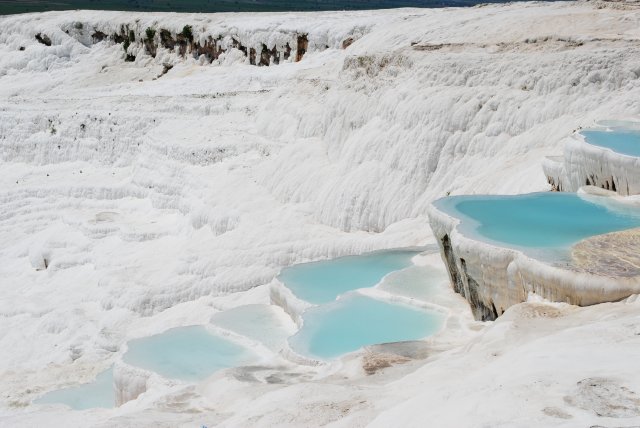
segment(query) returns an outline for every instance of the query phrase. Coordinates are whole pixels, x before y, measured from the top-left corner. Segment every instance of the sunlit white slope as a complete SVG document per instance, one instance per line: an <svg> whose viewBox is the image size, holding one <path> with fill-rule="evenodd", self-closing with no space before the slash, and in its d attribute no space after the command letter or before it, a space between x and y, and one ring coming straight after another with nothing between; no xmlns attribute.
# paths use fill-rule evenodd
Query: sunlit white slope
<svg viewBox="0 0 640 428"><path fill-rule="evenodd" d="M404 19L361 38L348 50L349 55L330 80L324 72L311 74L317 79L295 87L269 103L260 118L259 126L268 135L293 141L300 137L319 138L324 142L322 165L317 152L301 141L297 148L289 147L270 172L270 187L284 200L312 200L317 219L342 228L382 230L395 220L424 213L430 201L447 193L511 193L546 189L544 177L539 173L541 155L561 153L559 141L574 129L597 118L624 116L638 112L639 104L632 94L637 94L640 66L634 41L638 38L636 13L557 4L494 8L490 7L461 11L437 10ZM305 160L317 162L311 172L317 185L306 185L309 172ZM296 165L308 173L297 173L287 160L296 155ZM270 111L286 112L273 117Z"/></svg>
<svg viewBox="0 0 640 428"><path fill-rule="evenodd" d="M138 426L150 420L247 425L248 402L262 389L222 375L184 396L184 408L206 412L207 418L177 413L162 389L116 410L99 410L80 416L62 409L28 406L42 392L87 380L119 358L126 340L182 325L207 322L215 312L247 303L269 303L265 286L283 266L298 262L391 247L423 244L432 239L425 214L430 201L449 192L518 192L548 188L540 164L544 156L562 153L558 142L575 128L603 118L628 117L640 113L639 11L624 6L602 9L590 3L541 3L482 7L460 10L411 10L320 14L194 15L109 13L83 11L0 17L0 377L1 415L10 425L117 424L125 419ZM233 29L245 43L283 43L290 31L309 33L310 49L301 62L255 68L234 51L213 64L164 50L154 59L137 50L134 63L125 63L123 46L104 42L93 44L74 33L76 23L106 29L129 23L141 31L152 22L176 31L192 22L195 36ZM310 375L294 387L272 386L255 410L272 413L265 423L276 421L301 391L325 402L326 407L302 406L287 419L292 425L341 419L342 411L330 406L340 396L350 403L359 395L358 386L313 383ZM383 387L385 380L358 380L372 389L355 422L362 425L405 396ZM48 33L53 43L49 48L34 40L38 32ZM444 379L437 386L445 395L459 386ZM341 42L352 35L356 41L343 51ZM481 391L464 398L482 400L486 394ZM175 66L160 78L165 61ZM209 413L211 401L225 405Z"/></svg>

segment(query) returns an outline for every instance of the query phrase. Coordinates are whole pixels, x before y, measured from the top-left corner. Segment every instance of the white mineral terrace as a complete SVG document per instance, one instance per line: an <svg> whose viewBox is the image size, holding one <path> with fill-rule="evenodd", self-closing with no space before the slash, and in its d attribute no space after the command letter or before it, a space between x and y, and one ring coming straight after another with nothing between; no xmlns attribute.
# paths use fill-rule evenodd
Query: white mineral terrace
<svg viewBox="0 0 640 428"><path fill-rule="evenodd" d="M536 427L639 426L640 418L640 303L634 295L615 303L593 304L633 294L637 257L633 257L634 231L575 246L575 269L562 269L502 247L485 252L478 242L455 233L453 220L437 213L439 224L432 233L427 216L431 202L447 195L544 193L551 188L541 168L546 156L561 156L563 141L580 127L594 126L599 120L640 118L640 9L633 3L594 0L590 2L517 3L458 9L409 9L334 13L194 14L76 11L0 16L0 427L280 426L387 427ZM485 278L517 278L511 286L484 294L502 315L494 322L476 322L466 300L453 291L438 253L415 256L410 267L360 294L441 311L444 325L427 338L398 344L376 344L316 365L289 352L286 339L297 332L310 305L277 282L277 274L290 265L380 250L435 245L447 232L475 281L483 280L475 265L491 267ZM257 359L186 383L127 363L125 355L131 342L185 326L202 326L250 349ZM107 379L112 368L116 407L75 410L62 404L38 401L49 392ZM617 260L615 281L590 270ZM630 190L638 172L611 169L605 176L627 177ZM593 256L594 248L606 248L609 259ZM546 278L538 285L528 275Z"/></svg>
<svg viewBox="0 0 640 428"><path fill-rule="evenodd" d="M470 221L466 219L462 220L434 205L429 214L431 227L437 240L454 289L468 300L476 319L495 319L511 306L524 302L534 296L551 301L583 306L606 302L614 302L640 292L640 274L638 258L635 254L640 241L637 229L588 237L573 245L568 258L563 257L562 251L553 247L537 249L533 252L503 246L499 243L467 235L459 230L460 223ZM632 206L628 209L640 211L640 206ZM530 215L545 215L542 211L534 212ZM585 187L582 191L598 191Z"/></svg>
<svg viewBox="0 0 640 428"><path fill-rule="evenodd" d="M590 185L614 191L623 196L635 195L640 194L640 153L634 154L624 153L605 146L590 144L588 139L579 132L561 141L564 148L564 156L548 157L543 161L543 168L550 184L557 190L564 191L577 191L581 186ZM613 135L621 131L628 131L638 127L638 122L621 121L613 124L619 125L609 132ZM599 129L607 129L603 125Z"/></svg>

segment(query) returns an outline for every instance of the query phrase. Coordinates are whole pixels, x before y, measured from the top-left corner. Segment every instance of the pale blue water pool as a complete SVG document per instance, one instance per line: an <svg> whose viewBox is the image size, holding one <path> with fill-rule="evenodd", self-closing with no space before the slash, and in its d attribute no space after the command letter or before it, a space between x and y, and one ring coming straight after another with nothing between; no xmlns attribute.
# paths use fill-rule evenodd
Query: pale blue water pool
<svg viewBox="0 0 640 428"><path fill-rule="evenodd" d="M115 397L113 385L113 369L109 369L99 374L93 382L50 392L35 400L34 404L64 404L76 410L83 410L93 408L110 408L115 406Z"/></svg>
<svg viewBox="0 0 640 428"><path fill-rule="evenodd" d="M167 378L177 379L187 381L196 381L204 379L216 371L222 369L247 364L256 358L254 354L246 348L225 338L209 333L203 326L188 326L169 330L161 334L134 340L128 343L128 349L123 358L126 363L155 372Z"/></svg>
<svg viewBox="0 0 640 428"><path fill-rule="evenodd" d="M447 197L434 202L435 207L461 220L457 230L469 237L519 249L534 256L542 256L541 249L568 249L572 245L585 238L592 236L636 227L640 227L640 209L626 205L606 197L556 192L546 192L507 196L474 195Z"/></svg>
<svg viewBox="0 0 640 428"><path fill-rule="evenodd" d="M421 339L439 331L443 317L439 313L425 310L407 305L390 303L363 296L356 293L351 293L332 303L311 308L303 314L304 323L300 331L288 340L293 350L303 355L323 359L331 359L367 345Z"/></svg>
<svg viewBox="0 0 640 428"><path fill-rule="evenodd" d="M343 257L330 260L296 265L286 269L279 275L278 279L291 289L296 296L313 304L320 304L332 302L341 294L352 290L374 286L388 273L405 268L411 265L411 258L420 252L419 251L405 250L371 253L364 255Z"/></svg>
<svg viewBox="0 0 640 428"><path fill-rule="evenodd" d="M605 148L609 148L615 152L629 156L640 157L640 130L627 129L618 127L606 130L585 130L580 132L589 144Z"/></svg>

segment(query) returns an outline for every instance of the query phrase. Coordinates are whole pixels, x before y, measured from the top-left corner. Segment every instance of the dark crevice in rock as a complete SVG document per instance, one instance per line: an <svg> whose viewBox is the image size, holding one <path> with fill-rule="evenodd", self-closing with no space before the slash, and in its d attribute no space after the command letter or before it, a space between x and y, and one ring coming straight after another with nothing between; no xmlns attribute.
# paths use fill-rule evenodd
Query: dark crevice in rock
<svg viewBox="0 0 640 428"><path fill-rule="evenodd" d="M559 192L563 191L561 182L559 180L556 184L555 178L550 176L547 176L547 180L548 182L551 186L551 191L554 191Z"/></svg>
<svg viewBox="0 0 640 428"><path fill-rule="evenodd" d="M102 41L108 38L107 34L104 33L100 31L96 30L91 36L94 43L97 43Z"/></svg>
<svg viewBox="0 0 640 428"><path fill-rule="evenodd" d="M182 32L176 35L176 42L179 47L179 54L184 57L186 54L189 47L191 47L191 51L193 51L193 40L192 27L186 24L183 28Z"/></svg>
<svg viewBox="0 0 640 428"><path fill-rule="evenodd" d="M233 48L237 49L243 52L246 57L248 53L248 52L247 48L240 43L239 41L234 38L232 38L232 48Z"/></svg>
<svg viewBox="0 0 640 428"><path fill-rule="evenodd" d="M285 46L283 54L283 58L286 62L290 57L292 48L291 50L291 48L288 42Z"/></svg>
<svg viewBox="0 0 640 428"><path fill-rule="evenodd" d="M479 291L480 287L477 281L472 278L467 272L466 264L465 260L461 258L460 261L463 273L463 279L466 284L465 288L466 294L466 298L470 305L475 318L484 321L491 321L497 319L498 315L496 308L493 302L489 302L490 306L488 306L480 297Z"/></svg>
<svg viewBox="0 0 640 428"><path fill-rule="evenodd" d="M35 35L35 39L40 43L46 46L50 46L52 45L52 41L51 40L47 35L40 33L39 33Z"/></svg>
<svg viewBox="0 0 640 428"><path fill-rule="evenodd" d="M342 45L342 49L347 49L354 41L355 40L351 37L348 38L344 40L343 39Z"/></svg>
<svg viewBox="0 0 640 428"><path fill-rule="evenodd" d="M298 35L297 39L297 43L296 62L298 62L302 59L308 48L308 39L307 34L302 34L304 35Z"/></svg>
<svg viewBox="0 0 640 428"><path fill-rule="evenodd" d="M461 277L456 265L455 258L451 245L450 238L446 234L442 239L442 245L451 282L453 286L454 291L466 297Z"/></svg>
<svg viewBox="0 0 640 428"><path fill-rule="evenodd" d="M263 44L260 56L260 60L258 64L260 66L269 66L270 64L270 58L269 51L266 46L266 45Z"/></svg>
<svg viewBox="0 0 640 428"><path fill-rule="evenodd" d="M441 240L442 249L444 256L446 265L454 291L464 297L469 303L475 318L483 321L494 320L498 317L498 312L492 301L488 307L480 298L479 291L480 285L468 274L465 259L459 258L460 266L462 271L459 270L455 255L448 235L445 235Z"/></svg>
<svg viewBox="0 0 640 428"><path fill-rule="evenodd" d="M160 39L162 47L167 48L165 49L173 50L175 47L176 41L174 40L172 35L170 31L165 29L161 29L160 32Z"/></svg>

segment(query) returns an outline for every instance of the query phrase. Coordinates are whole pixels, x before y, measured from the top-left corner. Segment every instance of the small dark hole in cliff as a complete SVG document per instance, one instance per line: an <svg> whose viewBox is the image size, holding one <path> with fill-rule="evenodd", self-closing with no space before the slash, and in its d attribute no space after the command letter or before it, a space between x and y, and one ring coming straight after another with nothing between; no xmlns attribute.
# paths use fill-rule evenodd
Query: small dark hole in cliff
<svg viewBox="0 0 640 428"><path fill-rule="evenodd" d="M611 181L611 190L615 192L616 191L617 191L614 179L612 176Z"/></svg>
<svg viewBox="0 0 640 428"><path fill-rule="evenodd" d="M104 33L100 31L95 31L91 36L95 44L96 43L102 41L106 38L107 38L107 35Z"/></svg>
<svg viewBox="0 0 640 428"><path fill-rule="evenodd" d="M180 35L190 42L193 42L193 37L192 26L188 25L185 25Z"/></svg>
<svg viewBox="0 0 640 428"><path fill-rule="evenodd" d="M288 42L285 46L283 54L283 58L285 61L289 59L291 54L291 50L292 50Z"/></svg>
<svg viewBox="0 0 640 428"><path fill-rule="evenodd" d="M342 49L347 49L354 41L355 40L351 37L348 38L344 40L343 39L342 45Z"/></svg>
<svg viewBox="0 0 640 428"><path fill-rule="evenodd" d="M47 46L51 46L52 44L51 40L47 35L40 33L39 33L35 35L35 38L38 42Z"/></svg>
<svg viewBox="0 0 640 428"><path fill-rule="evenodd" d="M147 27L145 31L145 38L143 41L144 46L147 53L155 59L157 52L157 47L154 40L155 39L156 31L153 27Z"/></svg>
<svg viewBox="0 0 640 428"><path fill-rule="evenodd" d="M302 34L304 35L299 35L297 38L297 43L296 62L298 62L302 59L306 52L308 48L308 39L307 34Z"/></svg>
<svg viewBox="0 0 640 428"><path fill-rule="evenodd" d="M171 32L168 30L164 29L160 29L160 36L161 44L164 48L172 50L174 49L176 43L172 36Z"/></svg>
<svg viewBox="0 0 640 428"><path fill-rule="evenodd" d="M19 51L24 51L25 49L25 47L24 46L20 46L19 49Z"/></svg>
<svg viewBox="0 0 640 428"><path fill-rule="evenodd" d="M263 66L269 66L270 64L270 52L265 44L262 44L262 48L260 56L260 60L258 65Z"/></svg>
<svg viewBox="0 0 640 428"><path fill-rule="evenodd" d="M147 27L145 31L146 39L150 41L153 41L154 37L155 37L156 31L155 29L151 27Z"/></svg>

